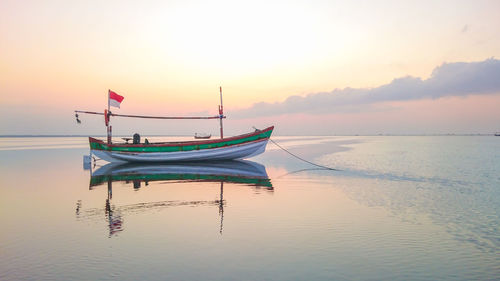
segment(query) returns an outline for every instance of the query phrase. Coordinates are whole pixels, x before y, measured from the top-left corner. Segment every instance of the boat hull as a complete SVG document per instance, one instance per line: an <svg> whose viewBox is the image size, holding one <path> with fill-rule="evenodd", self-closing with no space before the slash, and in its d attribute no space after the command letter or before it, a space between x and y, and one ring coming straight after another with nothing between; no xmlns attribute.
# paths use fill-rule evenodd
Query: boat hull
<svg viewBox="0 0 500 281"><path fill-rule="evenodd" d="M89 137L91 153L100 158L109 162L140 162L199 161L230 160L248 158L263 153L274 127L269 127L267 129L248 134L225 139L206 141L196 141L172 143L159 143L135 145L117 144L108 145L101 141Z"/></svg>

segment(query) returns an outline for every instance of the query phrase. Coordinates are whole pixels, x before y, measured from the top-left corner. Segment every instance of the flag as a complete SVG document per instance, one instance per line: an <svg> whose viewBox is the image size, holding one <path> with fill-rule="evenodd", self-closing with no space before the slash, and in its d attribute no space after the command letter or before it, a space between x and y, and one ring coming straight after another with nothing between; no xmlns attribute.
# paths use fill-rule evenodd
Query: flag
<svg viewBox="0 0 500 281"><path fill-rule="evenodd" d="M119 108L120 108L120 103L123 101L124 97L119 95L116 93L110 90L108 90L109 92L109 105L112 106Z"/></svg>

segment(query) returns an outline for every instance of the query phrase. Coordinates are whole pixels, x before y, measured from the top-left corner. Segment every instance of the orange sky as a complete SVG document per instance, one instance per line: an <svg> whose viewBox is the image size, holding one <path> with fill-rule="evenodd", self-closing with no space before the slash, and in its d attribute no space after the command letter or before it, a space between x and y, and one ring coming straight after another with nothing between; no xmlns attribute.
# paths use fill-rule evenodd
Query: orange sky
<svg viewBox="0 0 500 281"><path fill-rule="evenodd" d="M395 78L409 75L426 79L435 67L445 62L478 61L500 56L500 22L498 1L391 1L223 1L56 1L8 1L0 2L0 134L51 134L104 133L99 123L77 127L71 118L73 109L102 110L106 104L107 88L126 96L121 113L186 114L205 111L214 114L218 104L218 86L223 85L226 112L250 107L254 102L283 102L288 96L331 91L337 88L369 88L387 84ZM481 106L484 99L494 103L500 101L497 95L486 97L458 99L467 113L489 116ZM458 123L463 114L453 109L439 109L435 118L450 120L448 125ZM415 101L404 102L407 108L450 106L446 101L432 100L427 102ZM446 130L446 124L439 128L421 121L414 129L419 132ZM283 133L300 134L300 127L294 132L292 124L281 118ZM356 127L343 132L369 133L373 129L354 122ZM387 131L402 132L403 123L390 126L380 125ZM310 134L331 133L317 126ZM473 127L455 126L460 131L476 131ZM234 123L245 127L256 120L240 121ZM369 117L364 113L349 117L355 120ZM484 127L482 132L488 133L499 128ZM410 118L401 111L401 123ZM273 124L278 118L267 118L265 123ZM173 131L184 126L168 125ZM380 124L391 123L381 117ZM492 121L480 119L484 123Z"/></svg>

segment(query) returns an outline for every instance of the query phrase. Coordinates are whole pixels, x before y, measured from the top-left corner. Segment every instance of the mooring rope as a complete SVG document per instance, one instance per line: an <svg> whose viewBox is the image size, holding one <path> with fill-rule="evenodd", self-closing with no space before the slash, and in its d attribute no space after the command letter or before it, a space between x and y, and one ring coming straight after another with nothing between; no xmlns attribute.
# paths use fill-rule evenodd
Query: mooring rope
<svg viewBox="0 0 500 281"><path fill-rule="evenodd" d="M341 171L341 170L325 166L318 164L312 162L302 158L296 155L284 148L272 139L270 137L269 140L281 149L289 154L294 157L302 161L318 167L320 167L324 169L336 171Z"/></svg>

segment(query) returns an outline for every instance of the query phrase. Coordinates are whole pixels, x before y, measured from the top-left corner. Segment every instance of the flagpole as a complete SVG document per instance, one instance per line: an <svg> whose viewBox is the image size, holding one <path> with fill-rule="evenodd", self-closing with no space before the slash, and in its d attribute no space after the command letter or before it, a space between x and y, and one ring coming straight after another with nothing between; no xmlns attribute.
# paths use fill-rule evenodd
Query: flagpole
<svg viewBox="0 0 500 281"><path fill-rule="evenodd" d="M107 134L107 143L110 144L111 144L111 138L109 122L110 120L109 121L110 113L109 115L110 109L110 91L108 88L108 105L106 114L109 116L105 116L105 120L108 120L108 122L106 122Z"/></svg>
<svg viewBox="0 0 500 281"><path fill-rule="evenodd" d="M222 140L223 136L223 107L222 92L222 88L220 85L220 103L219 110L220 128L220 137Z"/></svg>

